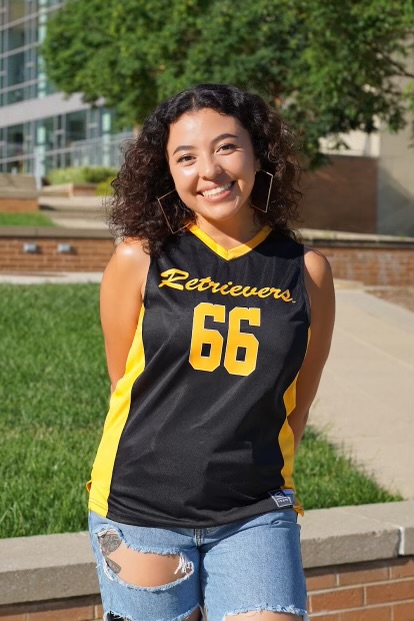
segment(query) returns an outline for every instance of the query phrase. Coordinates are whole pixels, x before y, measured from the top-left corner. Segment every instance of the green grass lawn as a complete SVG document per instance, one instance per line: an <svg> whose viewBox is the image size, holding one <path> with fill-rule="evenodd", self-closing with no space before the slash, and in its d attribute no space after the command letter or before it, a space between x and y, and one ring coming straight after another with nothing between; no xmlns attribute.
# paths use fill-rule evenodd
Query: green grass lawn
<svg viewBox="0 0 414 621"><path fill-rule="evenodd" d="M0 357L0 537L6 537L85 530L87 526L86 513L87 496L84 485L88 478L107 409L109 390L98 312L99 286L94 284L80 285L0 285L0 349L2 353ZM309 427L298 453L296 475L299 496L306 509L352 504L381 502L400 499L382 490L341 455Z"/></svg>
<svg viewBox="0 0 414 621"><path fill-rule="evenodd" d="M53 223L51 219L42 213L38 212L18 213L6 213L0 212L0 226L53 226Z"/></svg>

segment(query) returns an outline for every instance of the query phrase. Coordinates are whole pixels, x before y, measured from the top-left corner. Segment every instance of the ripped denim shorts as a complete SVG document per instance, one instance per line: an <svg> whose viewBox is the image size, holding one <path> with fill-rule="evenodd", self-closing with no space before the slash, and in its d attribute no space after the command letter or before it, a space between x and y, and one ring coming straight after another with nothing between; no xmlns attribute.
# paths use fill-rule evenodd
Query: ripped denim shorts
<svg viewBox="0 0 414 621"><path fill-rule="evenodd" d="M142 527L120 524L91 512L89 516L90 533L96 559L105 620L124 619L128 621L182 621L198 609L207 616L208 621L223 621L229 615L265 610L288 613L306 620L306 588L301 559L299 530L296 513L289 507L223 526L195 529ZM166 556L161 572L158 555Z"/></svg>

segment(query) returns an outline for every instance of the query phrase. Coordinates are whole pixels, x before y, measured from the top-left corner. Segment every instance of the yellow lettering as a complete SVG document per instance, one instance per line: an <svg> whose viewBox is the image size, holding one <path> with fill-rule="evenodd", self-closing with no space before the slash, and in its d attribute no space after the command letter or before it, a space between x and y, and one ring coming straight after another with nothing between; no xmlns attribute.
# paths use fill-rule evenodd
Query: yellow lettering
<svg viewBox="0 0 414 621"><path fill-rule="evenodd" d="M213 281L210 276L202 278L192 278L189 280L189 273L183 270L176 268L171 268L161 273L161 281L158 288L166 286L182 291L183 290L204 292L210 289L214 293L218 293L224 296L229 295L233 297L237 297L242 296L246 298L254 296L264 299L273 295L274 299L281 299L285 302L295 303L291 296L289 289L283 291L279 288L269 287L263 287L259 289L255 287L239 285L233 285L232 280L224 284ZM187 281L183 284L179 281Z"/></svg>
<svg viewBox="0 0 414 621"><path fill-rule="evenodd" d="M182 284L177 284L176 281L188 279L189 273L185 271L176 268L172 268L160 274L163 279L159 285L159 289L164 286L168 286L175 289L182 290L185 288Z"/></svg>
<svg viewBox="0 0 414 621"><path fill-rule="evenodd" d="M292 302L293 300L292 298L289 290L285 290L281 295L280 298L286 302Z"/></svg>
<svg viewBox="0 0 414 621"><path fill-rule="evenodd" d="M231 292L228 290L230 285L232 285L232 281L230 281L222 286L221 285L219 292L223 295L227 295Z"/></svg>
<svg viewBox="0 0 414 621"><path fill-rule="evenodd" d="M272 293L269 287L265 287L261 289L260 289L257 294L259 298L263 299L268 297L273 294Z"/></svg>
<svg viewBox="0 0 414 621"><path fill-rule="evenodd" d="M248 286L246 287L244 287L242 293L243 296L246 297L256 296L258 292L256 287L252 287Z"/></svg>
<svg viewBox="0 0 414 621"><path fill-rule="evenodd" d="M197 289L197 288L199 284L199 280L197 279L190 279L185 285L185 289L191 291Z"/></svg>
<svg viewBox="0 0 414 621"><path fill-rule="evenodd" d="M201 292L205 291L210 288L211 279L210 277L207 277L199 279L199 284L197 288L197 290Z"/></svg>
<svg viewBox="0 0 414 621"><path fill-rule="evenodd" d="M210 287L213 293L218 293L220 292L220 288L221 284L213 281L210 282Z"/></svg>
<svg viewBox="0 0 414 621"><path fill-rule="evenodd" d="M273 295L274 293L274 298L276 299L280 299L281 289L271 288L270 290Z"/></svg>
<svg viewBox="0 0 414 621"><path fill-rule="evenodd" d="M239 285L236 285L230 288L229 294L234 297L239 297L237 296L243 295L243 287Z"/></svg>

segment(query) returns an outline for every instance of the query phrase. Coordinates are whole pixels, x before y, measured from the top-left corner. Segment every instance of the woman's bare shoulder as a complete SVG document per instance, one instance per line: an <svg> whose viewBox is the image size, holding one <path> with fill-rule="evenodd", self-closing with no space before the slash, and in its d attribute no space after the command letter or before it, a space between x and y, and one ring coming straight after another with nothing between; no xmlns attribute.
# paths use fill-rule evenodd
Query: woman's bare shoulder
<svg viewBox="0 0 414 621"><path fill-rule="evenodd" d="M150 261L150 257L145 250L142 240L135 238L125 238L118 243L105 271L105 275L109 274L118 277L128 277L129 275L133 277L141 274L146 275Z"/></svg>
<svg viewBox="0 0 414 621"><path fill-rule="evenodd" d="M328 279L328 280L332 279L332 272L330 264L327 258L322 253L315 249L305 246L304 249L304 261L307 274L315 284L321 284L324 280Z"/></svg>

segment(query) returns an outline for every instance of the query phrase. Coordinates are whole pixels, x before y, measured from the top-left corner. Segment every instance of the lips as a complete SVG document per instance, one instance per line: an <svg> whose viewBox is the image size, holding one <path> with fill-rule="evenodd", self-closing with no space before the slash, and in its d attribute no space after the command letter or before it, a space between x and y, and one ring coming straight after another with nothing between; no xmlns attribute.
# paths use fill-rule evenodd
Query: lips
<svg viewBox="0 0 414 621"><path fill-rule="evenodd" d="M204 190L200 192L204 197L208 198L212 198L230 190L234 184L235 182L233 181L225 185L215 187L210 189Z"/></svg>

